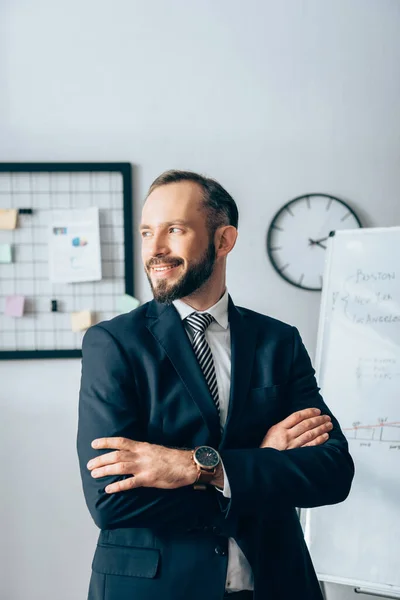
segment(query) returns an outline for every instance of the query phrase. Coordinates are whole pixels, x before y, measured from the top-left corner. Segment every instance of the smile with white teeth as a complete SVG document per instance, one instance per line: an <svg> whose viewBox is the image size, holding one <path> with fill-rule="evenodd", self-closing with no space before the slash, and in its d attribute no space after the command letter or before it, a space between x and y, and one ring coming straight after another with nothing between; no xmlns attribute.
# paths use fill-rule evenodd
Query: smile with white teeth
<svg viewBox="0 0 400 600"><path fill-rule="evenodd" d="M153 267L151 268L157 272L160 272L170 270L174 268L179 265L171 265L173 266L157 267Z"/></svg>

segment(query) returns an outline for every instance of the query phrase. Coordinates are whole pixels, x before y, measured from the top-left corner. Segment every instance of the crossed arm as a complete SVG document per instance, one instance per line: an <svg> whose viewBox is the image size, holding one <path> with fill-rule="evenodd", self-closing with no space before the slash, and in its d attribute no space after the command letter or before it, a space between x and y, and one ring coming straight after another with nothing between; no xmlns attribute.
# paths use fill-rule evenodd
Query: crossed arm
<svg viewBox="0 0 400 600"><path fill-rule="evenodd" d="M275 425L267 432L259 448L242 450L226 450L222 452L222 459L232 491L232 498L226 506L214 494L195 491L191 486L198 474L191 457L191 451L174 449L148 443L143 440L135 408L137 404L129 366L115 339L102 326L95 326L86 333L83 346L83 363L79 412L78 451L86 502L96 524L103 529L123 527L190 526L212 521L214 517L233 515L263 513L269 503L286 503L292 506L314 506L342 501L348 493L353 475L353 465L347 450L347 445L338 425L319 395L311 365L298 333L294 335L294 353L289 407L294 412L287 419ZM213 484L223 488L223 473L221 468ZM100 437L105 430L112 434L109 438Z"/></svg>
<svg viewBox="0 0 400 600"><path fill-rule="evenodd" d="M89 460L87 466L93 478L98 479L108 476L128 476L128 478L116 481L105 488L106 493L116 493L140 487L146 487L164 489L174 489L191 485L197 480L197 470L193 461L191 451L174 449L144 442L136 441L121 437L95 439L92 443L92 447L96 449L113 449L115 450ZM274 448L278 450L284 450L318 445L326 442L329 437L329 432L333 427L330 416L321 414L320 409L311 408L295 412L287 418L269 429L259 448ZM223 488L224 484L223 470L220 466L211 484Z"/></svg>

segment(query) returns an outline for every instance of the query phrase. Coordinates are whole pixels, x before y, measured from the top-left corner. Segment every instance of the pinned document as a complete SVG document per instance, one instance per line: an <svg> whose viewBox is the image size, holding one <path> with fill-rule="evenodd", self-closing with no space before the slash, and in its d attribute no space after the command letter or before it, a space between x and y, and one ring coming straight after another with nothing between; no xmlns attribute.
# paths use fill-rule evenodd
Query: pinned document
<svg viewBox="0 0 400 600"><path fill-rule="evenodd" d="M119 313L124 313L129 312L135 309L140 305L140 301L132 296L127 294L125 294L117 298L116 306Z"/></svg>
<svg viewBox="0 0 400 600"><path fill-rule="evenodd" d="M71 314L71 327L73 332L77 332L87 330L92 324L92 315L90 311L86 310L85 311L75 312Z"/></svg>
<svg viewBox="0 0 400 600"><path fill-rule="evenodd" d="M76 209L57 211L52 215L49 230L49 258L50 280L54 283L70 283L75 282L98 281L102 279L99 216L99 210L96 206L83 209Z"/></svg>
<svg viewBox="0 0 400 600"><path fill-rule="evenodd" d="M11 317L22 317L24 313L24 306L25 300L24 296L16 295L11 296L7 296L5 300L5 309L4 314Z"/></svg>
<svg viewBox="0 0 400 600"><path fill-rule="evenodd" d="M0 209L0 229L11 230L15 229L17 224L17 219L18 211L15 209Z"/></svg>
<svg viewBox="0 0 400 600"><path fill-rule="evenodd" d="M11 263L12 261L12 253L11 246L8 244L0 244L0 263Z"/></svg>

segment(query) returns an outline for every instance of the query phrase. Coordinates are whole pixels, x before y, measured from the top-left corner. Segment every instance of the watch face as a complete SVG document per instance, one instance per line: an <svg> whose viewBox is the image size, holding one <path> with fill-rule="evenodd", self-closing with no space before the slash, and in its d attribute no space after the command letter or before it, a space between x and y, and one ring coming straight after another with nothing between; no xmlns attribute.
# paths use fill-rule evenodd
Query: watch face
<svg viewBox="0 0 400 600"><path fill-rule="evenodd" d="M197 463L202 467L211 469L216 467L220 461L219 454L213 448L206 446L201 446L194 452L194 457Z"/></svg>
<svg viewBox="0 0 400 600"><path fill-rule="evenodd" d="M267 252L273 266L281 277L293 285L307 290L318 291L322 289L322 281L326 254L327 242L331 231L342 229L356 229L361 227L360 220L352 209L342 200L326 194L309 194L293 199L280 209L273 219L269 228L267 240Z"/></svg>

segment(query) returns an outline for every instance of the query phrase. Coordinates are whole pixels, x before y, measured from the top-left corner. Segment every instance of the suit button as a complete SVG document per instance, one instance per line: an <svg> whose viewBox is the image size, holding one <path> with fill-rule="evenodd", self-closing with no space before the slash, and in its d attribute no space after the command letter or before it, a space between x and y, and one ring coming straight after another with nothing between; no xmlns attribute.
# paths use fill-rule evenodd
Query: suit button
<svg viewBox="0 0 400 600"><path fill-rule="evenodd" d="M215 553L220 556L225 556L227 555L227 551L222 547L220 546L216 546L215 549Z"/></svg>

